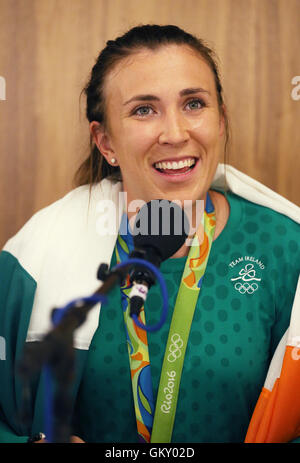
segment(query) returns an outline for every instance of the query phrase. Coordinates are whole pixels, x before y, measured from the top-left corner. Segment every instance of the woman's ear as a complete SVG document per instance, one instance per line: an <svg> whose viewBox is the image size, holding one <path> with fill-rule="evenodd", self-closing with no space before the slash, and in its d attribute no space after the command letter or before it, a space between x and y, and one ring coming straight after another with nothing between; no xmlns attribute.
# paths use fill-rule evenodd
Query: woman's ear
<svg viewBox="0 0 300 463"><path fill-rule="evenodd" d="M90 132L95 143L97 147L100 152L105 158L108 163L116 167L116 156L112 146L110 138L106 131L104 130L103 125L96 121L92 121L90 124Z"/></svg>

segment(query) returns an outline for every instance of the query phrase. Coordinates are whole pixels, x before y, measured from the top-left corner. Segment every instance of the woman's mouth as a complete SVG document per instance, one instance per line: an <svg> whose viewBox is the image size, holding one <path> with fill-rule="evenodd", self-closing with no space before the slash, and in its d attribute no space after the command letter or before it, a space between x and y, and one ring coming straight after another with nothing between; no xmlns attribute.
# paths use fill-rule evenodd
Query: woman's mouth
<svg viewBox="0 0 300 463"><path fill-rule="evenodd" d="M170 180L174 180L178 181L181 180L185 180L192 172L199 160L199 159L193 157L189 157L176 161L172 160L160 161L153 164L155 171L162 176Z"/></svg>

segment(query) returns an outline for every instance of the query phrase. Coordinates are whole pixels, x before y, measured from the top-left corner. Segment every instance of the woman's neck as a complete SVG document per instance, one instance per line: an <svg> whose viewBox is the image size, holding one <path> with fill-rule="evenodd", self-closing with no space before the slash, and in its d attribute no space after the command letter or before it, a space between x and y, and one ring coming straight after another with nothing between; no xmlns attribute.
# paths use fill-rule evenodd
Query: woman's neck
<svg viewBox="0 0 300 463"><path fill-rule="evenodd" d="M209 190L210 197L214 207L216 215L216 225L214 233L213 241L220 235L226 224L229 216L230 211L230 207L228 202L224 195L218 192L213 190ZM175 253L170 258L178 258L187 256L190 248L191 247L185 244ZM194 224L200 220L196 216L197 214L196 207L194 207L192 213L192 223ZM133 212L127 211L128 218L131 222L136 215L137 211ZM202 212L203 214L205 209L206 203L206 196L205 194L204 206Z"/></svg>
<svg viewBox="0 0 300 463"><path fill-rule="evenodd" d="M220 193L213 190L209 190L210 197L212 202L214 206L216 217L216 224L213 239L213 241L219 236L225 227L229 217L230 211L230 207L228 202L224 195ZM185 244L170 258L178 258L187 256L189 251L190 247ZM206 201L204 207L204 209L206 205Z"/></svg>

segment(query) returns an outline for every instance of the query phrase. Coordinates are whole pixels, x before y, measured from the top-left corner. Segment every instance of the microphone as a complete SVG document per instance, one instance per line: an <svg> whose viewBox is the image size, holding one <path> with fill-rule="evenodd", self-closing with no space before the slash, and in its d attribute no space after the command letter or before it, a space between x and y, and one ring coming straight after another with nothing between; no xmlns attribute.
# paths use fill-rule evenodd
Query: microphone
<svg viewBox="0 0 300 463"><path fill-rule="evenodd" d="M158 199L148 202L141 208L136 217L133 232L133 241L135 249L128 257L144 259L159 268L161 262L172 256L184 243L189 233L189 221L183 209L177 204L171 201ZM129 295L130 303L130 317L134 315L138 316L146 300L149 289L155 282L155 278L154 273L142 266L136 265L131 271L129 275L130 281L133 286Z"/></svg>

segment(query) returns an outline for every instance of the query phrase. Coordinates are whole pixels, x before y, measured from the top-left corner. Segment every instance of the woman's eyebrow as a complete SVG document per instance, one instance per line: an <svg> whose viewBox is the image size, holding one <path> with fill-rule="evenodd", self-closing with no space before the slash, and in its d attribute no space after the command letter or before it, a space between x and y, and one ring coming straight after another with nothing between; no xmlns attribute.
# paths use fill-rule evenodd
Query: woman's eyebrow
<svg viewBox="0 0 300 463"><path fill-rule="evenodd" d="M180 96L185 96L198 93L206 93L210 95L212 94L207 90L204 89L200 87L195 87L197 88L189 88L181 90L179 93Z"/></svg>
<svg viewBox="0 0 300 463"><path fill-rule="evenodd" d="M124 103L123 105L127 105L129 103L133 101L159 101L160 99L156 96L149 94L146 94L142 95L138 95L134 96Z"/></svg>
<svg viewBox="0 0 300 463"><path fill-rule="evenodd" d="M140 95L136 95L131 98L128 100L123 104L124 106L128 104L133 101L158 101L161 99L160 98L154 95L148 94L142 94ZM210 95L210 92L200 87L195 87L197 88L187 88L180 91L179 94L181 96L185 96L194 94L199 93L206 93Z"/></svg>

